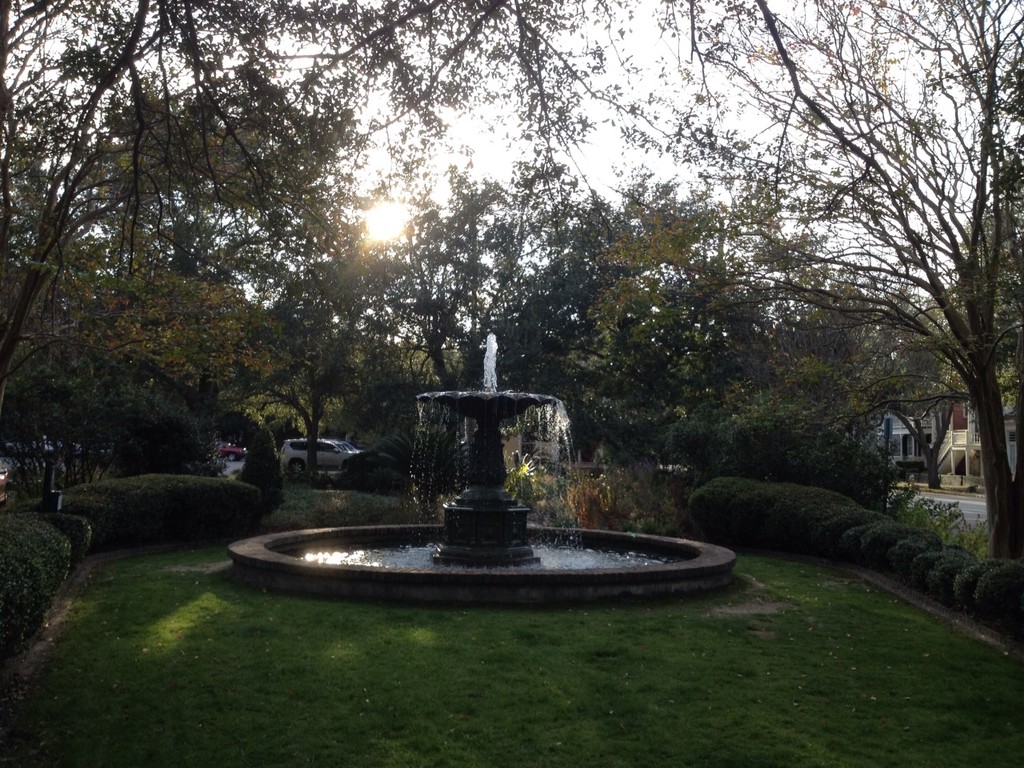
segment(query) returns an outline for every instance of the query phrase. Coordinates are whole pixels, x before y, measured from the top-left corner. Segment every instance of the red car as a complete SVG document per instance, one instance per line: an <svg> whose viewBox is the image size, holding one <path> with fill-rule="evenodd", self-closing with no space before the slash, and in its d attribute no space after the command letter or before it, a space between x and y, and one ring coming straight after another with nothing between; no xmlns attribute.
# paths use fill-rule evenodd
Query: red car
<svg viewBox="0 0 1024 768"><path fill-rule="evenodd" d="M217 445L218 455L230 461L239 461L244 459L246 455L246 448L229 443L222 442Z"/></svg>

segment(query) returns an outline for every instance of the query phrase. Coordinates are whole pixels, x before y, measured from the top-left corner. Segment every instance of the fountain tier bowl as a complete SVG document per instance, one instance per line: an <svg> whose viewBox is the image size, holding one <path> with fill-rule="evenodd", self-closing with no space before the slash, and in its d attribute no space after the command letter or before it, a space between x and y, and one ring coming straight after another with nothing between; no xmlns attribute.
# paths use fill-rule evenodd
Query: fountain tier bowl
<svg viewBox="0 0 1024 768"><path fill-rule="evenodd" d="M234 580L264 589L337 598L433 603L545 604L698 593L729 584L736 555L728 549L690 540L599 531L530 528L531 540L538 543L560 540L571 534L584 547L601 550L644 553L670 561L637 567L565 569L538 567L473 568L442 566L415 568L320 564L302 559L307 552L423 544L441 540L441 526L372 526L303 530L259 536L233 543L229 548Z"/></svg>

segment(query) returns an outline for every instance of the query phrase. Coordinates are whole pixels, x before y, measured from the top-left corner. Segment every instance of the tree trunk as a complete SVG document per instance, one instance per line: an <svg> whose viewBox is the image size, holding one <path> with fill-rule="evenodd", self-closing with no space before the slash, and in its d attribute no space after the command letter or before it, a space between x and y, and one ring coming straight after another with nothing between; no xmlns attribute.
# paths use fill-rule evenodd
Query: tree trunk
<svg viewBox="0 0 1024 768"><path fill-rule="evenodd" d="M932 437L931 443L927 444L924 452L928 478L928 488L935 490L941 487L939 468L940 451L947 435L955 404L950 400L937 414L937 428Z"/></svg>
<svg viewBox="0 0 1024 768"><path fill-rule="evenodd" d="M939 452L941 444L937 442L933 442L933 444L926 447L924 453L926 463L927 477L927 485L929 489L936 490L941 487L941 483L938 464Z"/></svg>
<svg viewBox="0 0 1024 768"><path fill-rule="evenodd" d="M981 442L982 462L982 476L985 487L989 540L989 556L995 558L1018 558L1024 555L1024 507L1018 483L1014 478L1009 464L1002 399L993 367L972 393L975 404Z"/></svg>

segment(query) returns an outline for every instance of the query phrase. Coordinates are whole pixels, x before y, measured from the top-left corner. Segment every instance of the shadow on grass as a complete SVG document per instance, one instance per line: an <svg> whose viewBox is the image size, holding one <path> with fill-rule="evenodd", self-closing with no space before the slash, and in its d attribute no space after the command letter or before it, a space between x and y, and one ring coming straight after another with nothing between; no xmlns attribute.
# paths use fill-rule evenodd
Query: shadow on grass
<svg viewBox="0 0 1024 768"><path fill-rule="evenodd" d="M332 602L262 593L229 582L223 549L157 555L103 564L71 608L62 637L13 729L5 764L22 766L287 766L313 764L356 766L764 766L1009 765L1024 748L1020 697L1024 687L1024 667L855 578L817 566L741 556L734 587L705 597L550 608L445 608Z"/></svg>

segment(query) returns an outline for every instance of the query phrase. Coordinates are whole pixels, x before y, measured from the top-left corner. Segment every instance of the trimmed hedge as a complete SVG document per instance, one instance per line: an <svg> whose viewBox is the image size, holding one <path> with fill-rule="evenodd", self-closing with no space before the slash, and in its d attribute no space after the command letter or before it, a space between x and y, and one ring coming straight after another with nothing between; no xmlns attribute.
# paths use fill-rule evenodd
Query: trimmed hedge
<svg viewBox="0 0 1024 768"><path fill-rule="evenodd" d="M0 519L0 660L22 651L29 640L41 626L52 600L70 570L72 547L67 537L40 516L29 514L1 514Z"/></svg>
<svg viewBox="0 0 1024 768"><path fill-rule="evenodd" d="M962 547L944 545L937 534L864 509L853 501L832 492L807 487L736 478L717 478L693 492L690 498L690 515L700 534L710 541L730 546L762 548L841 560L889 573L948 606L957 607L1000 629L1024 637L1024 561L979 560Z"/></svg>
<svg viewBox="0 0 1024 768"><path fill-rule="evenodd" d="M974 610L977 616L984 621L1002 627L1018 636L1024 636L1024 611L1021 606L1024 599L1024 562L1017 560L999 562L997 566L985 570L978 579L974 597Z"/></svg>
<svg viewBox="0 0 1024 768"><path fill-rule="evenodd" d="M887 565L905 582L909 584L913 584L913 565L919 556L928 552L942 552L943 542L937 534L925 531L918 531L917 534L901 538L886 552Z"/></svg>
<svg viewBox="0 0 1024 768"><path fill-rule="evenodd" d="M785 483L776 483L740 478L717 478L695 490L689 500L690 517L705 539L727 545L781 550L795 553L831 557L837 554L835 544L845 530L885 519L879 514L865 509L849 498L833 491Z"/></svg>
<svg viewBox="0 0 1024 768"><path fill-rule="evenodd" d="M108 480L69 489L64 494L64 513L88 518L93 528L93 547L99 549L169 542L185 542L211 540L249 535L256 531L261 514L260 491L255 486L229 479L176 475L142 475L134 477Z"/></svg>
<svg viewBox="0 0 1024 768"><path fill-rule="evenodd" d="M979 562L974 554L967 550L957 546L949 546L938 552L932 566L924 573L924 585L923 590L947 606L955 606L956 602L954 588L957 575L962 571Z"/></svg>
<svg viewBox="0 0 1024 768"><path fill-rule="evenodd" d="M986 560L970 564L958 573L954 579L954 597L956 606L968 613L975 613L975 594L980 578L988 571L999 567L1001 561L991 560Z"/></svg>
<svg viewBox="0 0 1024 768"><path fill-rule="evenodd" d="M79 564L90 551L92 544L92 527L88 519L84 517L61 512L40 514L39 518L51 524L68 538L71 548L71 566L73 567Z"/></svg>

